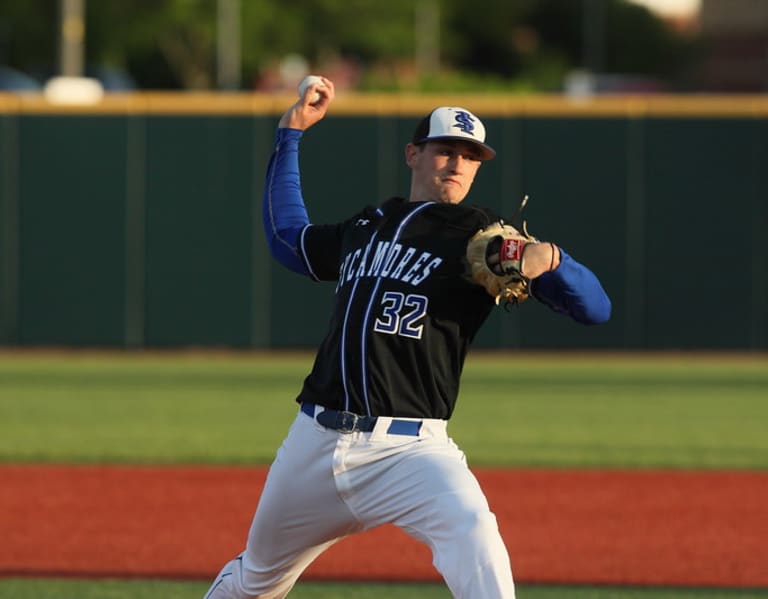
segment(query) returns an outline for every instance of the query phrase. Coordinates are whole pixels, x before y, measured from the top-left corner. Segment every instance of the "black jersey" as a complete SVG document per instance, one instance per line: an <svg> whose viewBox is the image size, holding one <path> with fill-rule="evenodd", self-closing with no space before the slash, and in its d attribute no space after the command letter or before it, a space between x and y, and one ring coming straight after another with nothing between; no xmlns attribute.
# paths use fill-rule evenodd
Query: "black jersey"
<svg viewBox="0 0 768 599"><path fill-rule="evenodd" d="M321 344L312 370L297 400L367 415L449 419L458 395L460 375L469 345L495 304L481 286L468 281L465 254L468 238L497 218L493 213L476 207L429 202L411 203L396 197L379 208L368 207L342 224L307 227L301 243L301 252L311 273L319 280L337 280L335 304L326 337Z"/></svg>

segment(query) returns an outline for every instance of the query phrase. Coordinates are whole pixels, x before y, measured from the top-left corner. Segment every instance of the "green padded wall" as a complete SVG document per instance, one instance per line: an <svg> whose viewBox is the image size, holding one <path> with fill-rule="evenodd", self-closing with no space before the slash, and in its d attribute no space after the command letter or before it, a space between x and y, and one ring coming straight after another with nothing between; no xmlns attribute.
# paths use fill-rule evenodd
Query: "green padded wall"
<svg viewBox="0 0 768 599"><path fill-rule="evenodd" d="M19 313L18 342L31 345L122 345L124 338L125 256L126 120L120 117L90 116L27 116L20 120L19 133L18 178L19 200L18 232L19 236L18 291Z"/></svg>
<svg viewBox="0 0 768 599"><path fill-rule="evenodd" d="M117 109L97 112L10 108L0 102L0 345L39 346L313 348L325 332L335 285L309 282L272 262L261 225L261 197L279 113L240 107L236 110ZM562 113L488 110L488 140L498 151L498 158L482 166L469 200L510 216L526 193L531 197L524 214L533 235L554 241L598 273L614 303L613 319L600 327L582 327L532 301L507 311L497 310L475 341L482 348L767 349L768 337L768 117L749 108L725 116L717 114L629 110L580 113L566 106ZM394 195L408 195L409 177L403 151L418 117L409 112L357 111L336 115L317 125L301 142L302 183L310 217L317 222L334 222Z"/></svg>

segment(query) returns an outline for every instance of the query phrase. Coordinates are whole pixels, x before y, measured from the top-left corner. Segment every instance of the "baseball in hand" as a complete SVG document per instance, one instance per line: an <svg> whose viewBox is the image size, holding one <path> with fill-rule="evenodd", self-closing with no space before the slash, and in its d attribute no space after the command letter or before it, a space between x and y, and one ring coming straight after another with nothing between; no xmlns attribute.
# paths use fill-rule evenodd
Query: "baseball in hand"
<svg viewBox="0 0 768 599"><path fill-rule="evenodd" d="M303 97L307 87L312 84L318 83L320 87L325 87L321 77L314 75L309 75L302 80L298 87L299 97ZM314 92L313 96L310 99L309 104L315 104L322 98L318 92Z"/></svg>

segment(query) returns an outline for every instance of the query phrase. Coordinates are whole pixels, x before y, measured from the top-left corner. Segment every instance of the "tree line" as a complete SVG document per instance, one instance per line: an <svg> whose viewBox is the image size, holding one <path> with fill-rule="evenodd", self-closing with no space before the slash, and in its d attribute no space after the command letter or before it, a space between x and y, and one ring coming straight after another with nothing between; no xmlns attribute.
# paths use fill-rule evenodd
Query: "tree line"
<svg viewBox="0 0 768 599"><path fill-rule="evenodd" d="M292 63L286 57L304 61L310 70L326 69L340 73L350 87L363 90L416 90L463 89L552 91L558 89L567 73L577 69L631 76L651 77L672 87L682 85L701 48L697 39L676 32L647 9L626 0L388 0L239 0L238 86L243 89L279 87L279 78ZM84 51L88 70L106 69L128 75L140 89L213 89L217 87L218 20L219 0L86 0ZM0 63L42 79L57 73L60 20L59 0L0 0Z"/></svg>

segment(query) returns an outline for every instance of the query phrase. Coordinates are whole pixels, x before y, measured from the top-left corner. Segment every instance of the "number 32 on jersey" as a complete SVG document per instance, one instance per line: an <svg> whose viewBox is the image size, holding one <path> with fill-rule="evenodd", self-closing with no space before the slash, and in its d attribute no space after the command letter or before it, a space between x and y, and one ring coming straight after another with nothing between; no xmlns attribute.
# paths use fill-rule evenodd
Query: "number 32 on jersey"
<svg viewBox="0 0 768 599"><path fill-rule="evenodd" d="M405 294L398 292L389 291L383 294L381 304L382 314L375 320L374 331L389 334L395 334L414 339L421 339L424 325L420 322L427 312L428 298L422 295L414 294Z"/></svg>

